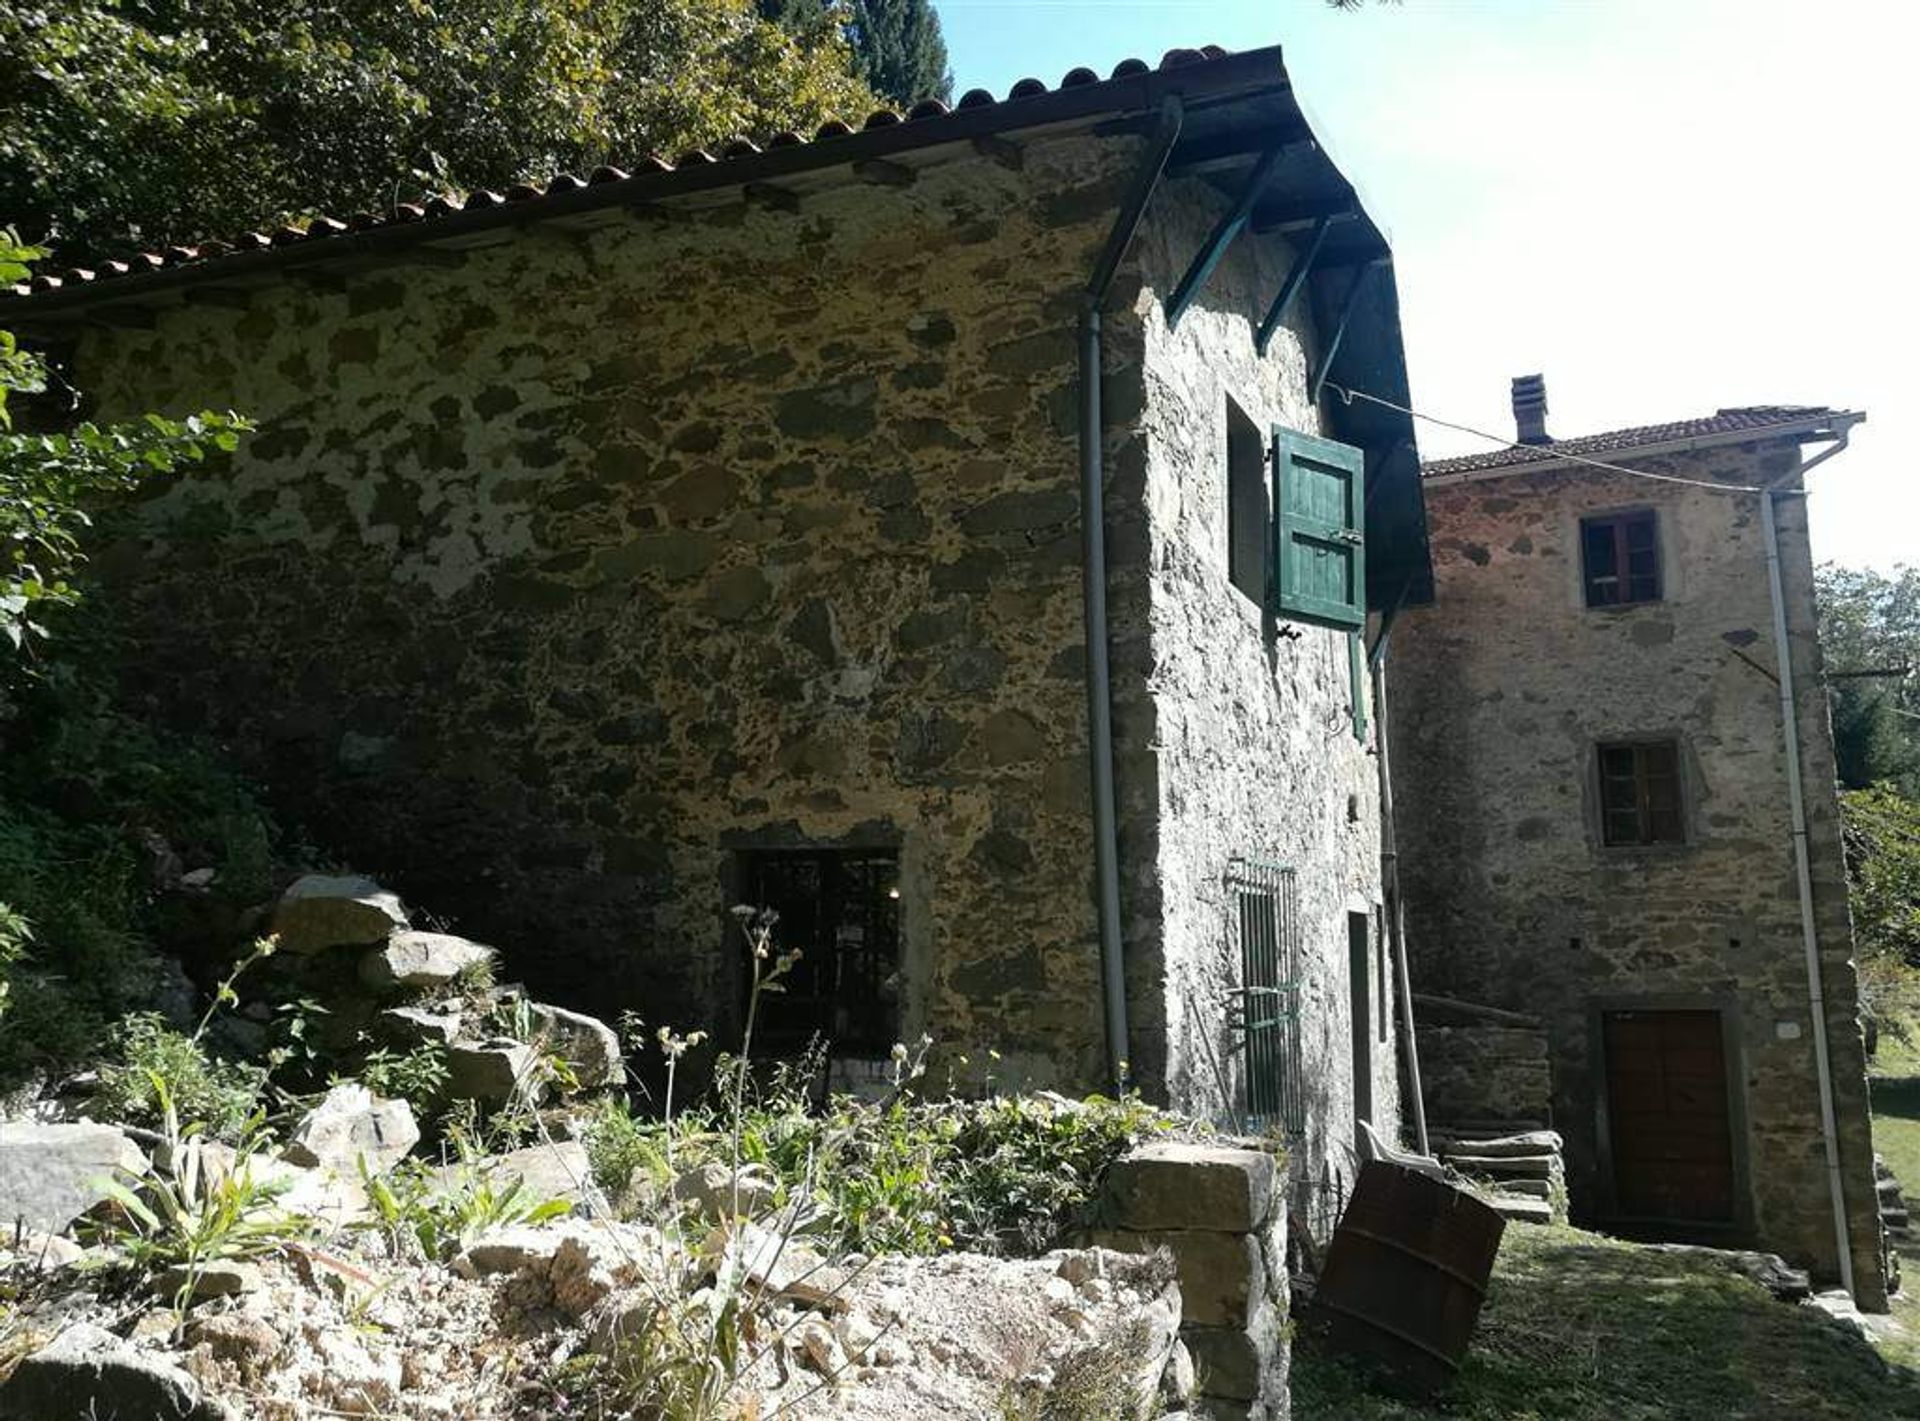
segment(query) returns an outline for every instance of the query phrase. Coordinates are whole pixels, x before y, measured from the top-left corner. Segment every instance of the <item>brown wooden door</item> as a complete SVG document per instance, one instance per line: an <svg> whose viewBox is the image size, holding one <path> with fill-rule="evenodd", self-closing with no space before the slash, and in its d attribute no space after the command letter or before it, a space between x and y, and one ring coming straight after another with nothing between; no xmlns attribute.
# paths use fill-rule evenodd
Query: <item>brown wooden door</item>
<svg viewBox="0 0 1920 1421"><path fill-rule="evenodd" d="M1603 1019L1609 1130L1617 1213L1624 1218L1724 1223L1734 1219L1734 1171L1726 1062L1720 1014L1713 1011L1624 1011L1606 1013Z"/></svg>

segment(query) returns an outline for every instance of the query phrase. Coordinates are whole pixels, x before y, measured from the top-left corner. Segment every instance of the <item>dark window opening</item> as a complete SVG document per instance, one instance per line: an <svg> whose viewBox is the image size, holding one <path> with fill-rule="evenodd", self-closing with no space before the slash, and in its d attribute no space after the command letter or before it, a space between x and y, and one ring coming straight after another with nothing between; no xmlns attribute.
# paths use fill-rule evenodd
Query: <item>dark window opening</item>
<svg viewBox="0 0 1920 1421"><path fill-rule="evenodd" d="M1670 742L1603 744L1598 749L1603 838L1608 846L1682 843L1685 837L1677 744Z"/></svg>
<svg viewBox="0 0 1920 1421"><path fill-rule="evenodd" d="M1604 607L1659 601L1662 595L1656 519L1654 512L1646 511L1581 520L1584 587L1588 607Z"/></svg>
<svg viewBox="0 0 1920 1421"><path fill-rule="evenodd" d="M743 860L744 902L779 913L773 941L776 952L799 951L800 956L774 992L762 994L754 1044L776 1054L798 1053L818 1036L835 1056L885 1056L900 1035L898 855L892 850L756 851Z"/></svg>
<svg viewBox="0 0 1920 1421"><path fill-rule="evenodd" d="M1255 423L1229 398L1227 402L1227 468L1229 572L1231 582L1244 596L1262 608L1267 604L1270 549L1269 497L1264 442Z"/></svg>

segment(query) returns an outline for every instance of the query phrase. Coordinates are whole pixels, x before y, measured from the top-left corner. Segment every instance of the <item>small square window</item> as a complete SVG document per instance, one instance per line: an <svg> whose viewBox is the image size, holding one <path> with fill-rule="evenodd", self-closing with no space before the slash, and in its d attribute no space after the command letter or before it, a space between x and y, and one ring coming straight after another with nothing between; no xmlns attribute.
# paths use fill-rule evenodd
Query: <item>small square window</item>
<svg viewBox="0 0 1920 1421"><path fill-rule="evenodd" d="M783 850L748 853L741 864L745 903L776 910L775 949L781 952L796 950L801 954L780 984L780 991L761 998L756 1041L777 1054L802 1051L817 1037L827 1042L835 1055L885 1055L899 1036L899 883L897 854L890 850Z"/></svg>
<svg viewBox="0 0 1920 1421"><path fill-rule="evenodd" d="M1683 843L1685 839L1678 748L1673 741L1599 745L1598 755L1603 841L1608 847Z"/></svg>
<svg viewBox="0 0 1920 1421"><path fill-rule="evenodd" d="M1651 510L1584 519L1581 524L1582 560L1586 606L1605 607L1660 601L1662 594L1656 515Z"/></svg>

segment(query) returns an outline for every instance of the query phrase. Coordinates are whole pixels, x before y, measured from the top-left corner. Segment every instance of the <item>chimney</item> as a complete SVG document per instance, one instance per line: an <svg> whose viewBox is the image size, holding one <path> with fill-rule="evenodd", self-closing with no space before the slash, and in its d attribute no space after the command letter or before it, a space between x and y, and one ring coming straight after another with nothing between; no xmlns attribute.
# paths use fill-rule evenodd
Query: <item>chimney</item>
<svg viewBox="0 0 1920 1421"><path fill-rule="evenodd" d="M1511 395L1518 442L1523 444L1542 445L1553 442L1546 431L1545 418L1548 408L1543 375L1535 374L1512 378Z"/></svg>

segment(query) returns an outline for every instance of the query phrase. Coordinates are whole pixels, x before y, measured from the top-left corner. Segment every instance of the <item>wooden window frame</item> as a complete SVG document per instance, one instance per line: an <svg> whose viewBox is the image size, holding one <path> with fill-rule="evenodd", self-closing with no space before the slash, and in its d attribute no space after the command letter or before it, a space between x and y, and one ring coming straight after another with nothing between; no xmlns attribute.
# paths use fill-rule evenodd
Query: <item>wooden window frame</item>
<svg viewBox="0 0 1920 1421"><path fill-rule="evenodd" d="M1582 517L1579 528L1581 585L1583 601L1589 609L1606 610L1658 603L1665 600L1665 584L1658 512L1647 507ZM1629 568L1632 552L1628 545L1632 530L1643 526L1648 530L1652 560L1651 571L1636 576ZM1610 575L1596 575L1590 559L1592 535L1603 530L1608 534L1614 570ZM1603 587L1619 595L1597 598L1595 593Z"/></svg>
<svg viewBox="0 0 1920 1421"><path fill-rule="evenodd" d="M1595 776L1600 842L1607 849L1665 849L1685 846L1690 842L1684 762L1677 736L1596 741L1592 758ZM1610 787L1631 780L1632 804L1621 804L1610 796ZM1627 776L1609 768L1609 758L1622 754L1631 756ZM1616 835L1616 819L1631 813L1635 819L1632 835ZM1659 752L1670 756L1670 768L1661 773L1648 762ZM1662 781L1670 783L1670 793L1661 796Z"/></svg>

